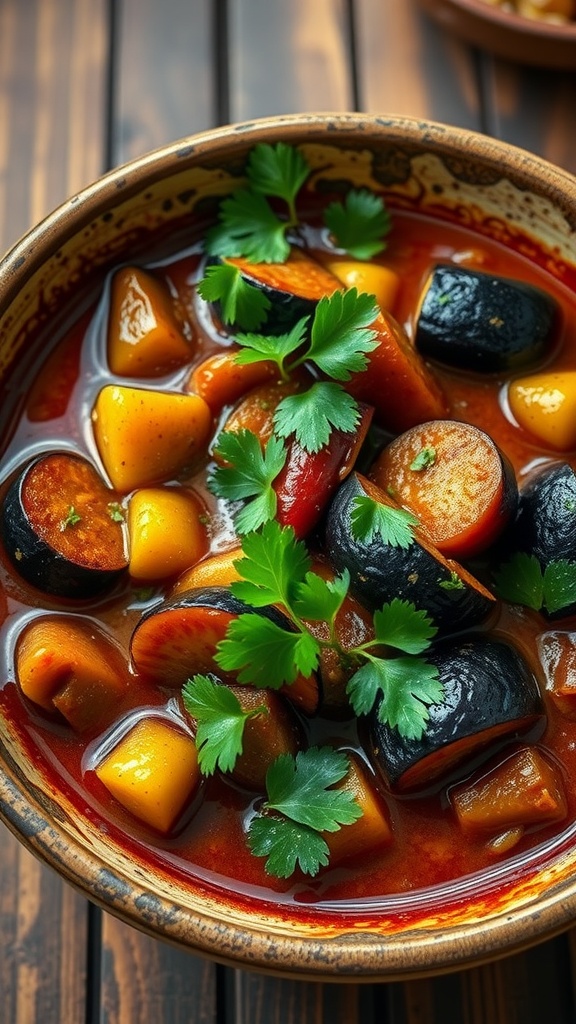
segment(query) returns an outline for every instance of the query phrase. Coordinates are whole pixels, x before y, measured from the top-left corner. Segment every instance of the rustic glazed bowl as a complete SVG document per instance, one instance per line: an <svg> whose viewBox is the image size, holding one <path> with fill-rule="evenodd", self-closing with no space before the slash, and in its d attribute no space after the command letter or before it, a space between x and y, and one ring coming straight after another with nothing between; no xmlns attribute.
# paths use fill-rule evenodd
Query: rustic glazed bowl
<svg viewBox="0 0 576 1024"><path fill-rule="evenodd" d="M4 375L27 354L29 343L70 317L97 295L107 271L116 263L174 241L213 213L215 199L235 187L247 152L258 140L302 145L319 189L327 178L379 190L391 206L422 212L478 232L536 261L576 290L576 180L538 158L488 138L454 128L400 118L337 114L283 117L223 128L177 142L112 172L71 199L22 239L0 264L0 373ZM459 968L519 950L565 928L576 920L576 829L572 828L555 845L445 888L353 904L296 907L271 901L256 892L251 900L235 898L217 876L187 882L140 859L137 848L124 849L95 825L65 790L59 792L25 751L21 738L0 715L0 813L4 822L26 846L94 902L142 930L228 964L304 978L354 980L396 979Z"/></svg>
<svg viewBox="0 0 576 1024"><path fill-rule="evenodd" d="M496 56L515 62L544 68L570 70L576 69L576 23L561 25L525 17L483 0L418 0L420 5L439 25L467 42Z"/></svg>

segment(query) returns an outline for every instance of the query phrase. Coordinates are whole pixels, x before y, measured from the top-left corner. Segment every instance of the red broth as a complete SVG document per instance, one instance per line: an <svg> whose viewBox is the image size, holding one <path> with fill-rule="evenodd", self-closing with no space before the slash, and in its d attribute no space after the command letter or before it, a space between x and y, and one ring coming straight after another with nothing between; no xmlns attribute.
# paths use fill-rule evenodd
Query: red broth
<svg viewBox="0 0 576 1024"><path fill-rule="evenodd" d="M249 854L244 827L256 797L216 776L206 782L202 799L194 802L167 838L142 825L111 798L93 771L102 748L102 736L86 742L63 722L42 713L22 696L15 679L14 646L21 625L40 610L54 610L93 616L116 635L127 652L131 633L144 609L170 589L173 579L150 595L132 581L91 604L43 598L16 576L3 554L0 569L0 603L5 655L0 692L1 709L29 754L41 765L55 789L65 791L79 810L116 841L179 876L219 881L234 892L305 903L375 900L447 883L503 863L483 839L465 839L457 826L444 789L419 796L395 796L384 791L394 833L392 847L320 872L316 879L276 880L265 873L263 861ZM38 452L64 448L94 456L89 413L100 388L111 379L103 354L102 327L107 311L105 294L100 305L58 341L44 365L39 361L23 382L14 375L14 391L26 392L19 409L12 413L15 429L4 453L3 487L16 470ZM459 228L400 211L394 217L394 232L383 262L398 271L402 283L393 314L413 334L420 286L434 262L455 260L480 269L540 285L558 301L563 315L562 336L552 366L576 369L576 300L570 290L526 258ZM576 618L552 625L538 614L516 608L504 608L494 629L520 647L541 681L548 719L546 733L537 741L561 767L568 801L568 816L560 825L526 831L507 858L516 862L543 844L559 843L576 820L576 723L560 713L547 695L538 653L538 638L553 629L576 630ZM557 456L544 450L513 423L503 403L503 377L476 377L443 369L436 371L449 397L453 415L483 428L510 458L519 479L535 461ZM179 254L153 271L169 283L179 318L195 341L193 364L161 380L169 390L184 389L192 367L225 343L200 315L193 293L198 255ZM354 722L319 722L313 726L314 736L328 735L350 747L358 744ZM141 696L142 714L153 705L179 718L174 696L147 686ZM212 539L213 550L224 550L231 543L226 524ZM214 511L216 500L204 491L201 474L191 481L201 491L208 510ZM576 466L575 453L562 457ZM154 380L143 386L160 386Z"/></svg>

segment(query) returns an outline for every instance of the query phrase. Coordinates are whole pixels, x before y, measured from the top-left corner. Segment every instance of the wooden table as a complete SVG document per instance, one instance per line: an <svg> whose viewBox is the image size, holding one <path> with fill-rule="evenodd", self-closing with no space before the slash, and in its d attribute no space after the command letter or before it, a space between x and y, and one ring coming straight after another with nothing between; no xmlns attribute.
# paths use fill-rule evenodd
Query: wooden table
<svg viewBox="0 0 576 1024"><path fill-rule="evenodd" d="M576 74L521 69L468 48L435 27L406 0L0 0L0 248L3 252L34 222L107 169L171 140L218 124L280 113L351 110L413 115L473 128L525 147L576 173ZM567 1024L576 1020L576 930L496 963L436 979L365 986L291 982L220 967L150 939L94 907L29 854L0 826L0 1024L301 1024L533 1024Z"/></svg>

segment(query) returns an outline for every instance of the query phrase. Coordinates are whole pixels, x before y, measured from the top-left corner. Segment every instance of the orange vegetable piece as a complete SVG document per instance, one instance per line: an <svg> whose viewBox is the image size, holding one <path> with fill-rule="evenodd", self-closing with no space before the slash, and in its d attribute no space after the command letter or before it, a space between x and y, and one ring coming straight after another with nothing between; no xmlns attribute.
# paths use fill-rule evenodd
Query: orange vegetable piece
<svg viewBox="0 0 576 1024"><path fill-rule="evenodd" d="M241 548L237 547L230 550L210 555L189 568L179 577L171 591L171 597L187 590L208 586L228 586L233 582L238 581L241 577L234 565L243 555Z"/></svg>
<svg viewBox="0 0 576 1024"><path fill-rule="evenodd" d="M393 834L386 805L379 795L367 770L356 756L347 752L350 763L349 771L338 787L350 793L362 809L362 816L352 823L341 827L338 831L322 833L330 851L330 865L350 858L368 853L377 848L390 845L393 840Z"/></svg>
<svg viewBox="0 0 576 1024"><path fill-rule="evenodd" d="M187 385L188 389L202 397L214 414L218 414L225 406L232 405L253 388L278 377L278 369L275 363L268 361L242 365L236 362L237 349L228 349L206 359L193 370Z"/></svg>
<svg viewBox="0 0 576 1024"><path fill-rule="evenodd" d="M521 826L538 826L560 821L566 816L567 806L563 783L559 768L551 763L537 747L522 747L490 771L452 789L450 793L450 801L460 826L466 834L499 833Z"/></svg>
<svg viewBox="0 0 576 1024"><path fill-rule="evenodd" d="M414 427L391 442L379 456L371 470L371 479L400 505L412 512L427 536L439 550L448 557L461 558L470 557L484 550L497 538L509 521L516 507L517 487L513 470L489 436L471 424L450 420L435 420Z"/></svg>
<svg viewBox="0 0 576 1024"><path fill-rule="evenodd" d="M328 260L323 260L325 266L343 284L346 289L356 288L358 292L374 295L378 304L382 310L392 311L400 286L400 278L395 271L381 264L376 263L350 260L336 257Z"/></svg>
<svg viewBox="0 0 576 1024"><path fill-rule="evenodd" d="M129 572L137 580L160 580L179 573L195 563L207 552L207 531L200 520L205 509L192 490L181 488L146 488L135 492L130 500L128 508L128 526L130 553L129 562Z"/></svg>
<svg viewBox="0 0 576 1024"><path fill-rule="evenodd" d="M165 284L151 274L137 267L123 267L114 274L111 284L107 342L108 363L112 373L122 376L150 378L163 375L175 368L185 365L191 358L191 347L182 333L176 318L170 294Z"/></svg>
<svg viewBox="0 0 576 1024"><path fill-rule="evenodd" d="M558 710L567 718L576 719L576 634L572 632L552 630L538 635L538 651L544 674L546 691Z"/></svg>
<svg viewBox="0 0 576 1024"><path fill-rule="evenodd" d="M576 447L576 371L563 371L541 373L517 379L510 384L508 390L508 399L511 411L519 425L545 445L558 451L567 451Z"/></svg>
<svg viewBox="0 0 576 1024"><path fill-rule="evenodd" d="M120 704L128 698L130 686L126 657L114 641L91 620L70 616L36 619L23 630L16 649L16 673L19 686L26 697L47 711L59 710L77 732L98 731L115 718Z"/></svg>
<svg viewBox="0 0 576 1024"><path fill-rule="evenodd" d="M95 770L98 777L114 798L132 814L163 834L169 832L194 794L200 782L196 745L192 737L166 720L158 716L140 719L121 739L110 754L99 763Z"/></svg>
<svg viewBox="0 0 576 1024"><path fill-rule="evenodd" d="M92 415L95 440L106 471L116 489L125 492L169 480L194 464L206 450L212 427L212 414L204 400L198 396L107 384L98 395Z"/></svg>
<svg viewBox="0 0 576 1024"><path fill-rule="evenodd" d="M368 366L366 370L357 374L346 384L346 388L354 397L374 407L376 421L396 434L426 420L444 418L448 411L447 400L437 379L420 355L413 347L405 331L389 313L382 313L371 326L376 330L378 345L368 356Z"/></svg>

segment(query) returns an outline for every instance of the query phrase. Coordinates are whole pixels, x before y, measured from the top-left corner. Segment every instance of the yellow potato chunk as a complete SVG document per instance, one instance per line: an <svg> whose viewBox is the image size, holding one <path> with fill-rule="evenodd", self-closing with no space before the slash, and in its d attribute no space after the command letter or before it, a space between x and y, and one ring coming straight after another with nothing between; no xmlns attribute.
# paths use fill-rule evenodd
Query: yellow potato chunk
<svg viewBox="0 0 576 1024"><path fill-rule="evenodd" d="M200 779L196 746L193 738L160 717L150 717L141 720L121 739L114 749L96 768L97 776L112 796L132 814L158 831L168 833L199 786Z"/></svg>
<svg viewBox="0 0 576 1024"><path fill-rule="evenodd" d="M125 267L115 272L111 285L110 306L107 343L108 364L113 373L121 376L142 377L148 378L163 375L175 368L185 365L191 357L191 349L181 331L174 312L171 297L165 285L151 274L137 267Z"/></svg>
<svg viewBox="0 0 576 1024"><path fill-rule="evenodd" d="M207 539L206 530L201 520L204 509L200 501L191 491L181 488L150 488L137 491L131 498L128 508L129 558L129 572L135 578L141 580L159 580L180 573L194 565L207 552Z"/></svg>
<svg viewBox="0 0 576 1024"><path fill-rule="evenodd" d="M378 304L382 310L392 311L399 290L400 280L396 272L380 264L367 262L333 259L326 264L331 273L347 288L355 287L358 291L374 295Z"/></svg>
<svg viewBox="0 0 576 1024"><path fill-rule="evenodd" d="M517 379L509 385L508 398L511 412L520 426L547 446L559 451L566 451L576 447L576 371L563 371L541 373Z"/></svg>
<svg viewBox="0 0 576 1024"><path fill-rule="evenodd" d="M206 449L212 426L212 415L206 402L197 395L175 393L106 384L99 393L92 414L94 436L105 469L115 489L126 493L136 489L169 480L193 464Z"/></svg>

